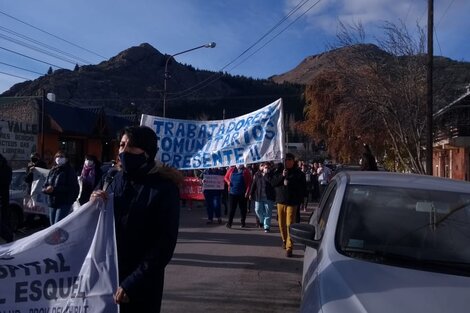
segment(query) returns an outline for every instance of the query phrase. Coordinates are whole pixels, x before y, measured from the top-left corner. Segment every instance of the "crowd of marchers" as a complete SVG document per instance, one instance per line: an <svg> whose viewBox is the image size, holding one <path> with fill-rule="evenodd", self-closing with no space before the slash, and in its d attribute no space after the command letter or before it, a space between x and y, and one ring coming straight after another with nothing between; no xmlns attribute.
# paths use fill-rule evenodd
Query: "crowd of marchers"
<svg viewBox="0 0 470 313"><path fill-rule="evenodd" d="M87 155L77 179L77 174L68 161L64 151L57 151L54 157L54 164L47 175L41 191L48 196L50 211L49 217L51 225L57 223L71 212L75 203L82 204L89 201L104 201L113 196L116 241L119 267L119 285L114 294L114 299L121 312L160 312L165 268L173 256L178 234L181 200L179 189L186 173L167 166L157 164L155 159L158 149L158 138L153 130L145 126L132 126L121 131L119 152L112 167L103 172L95 155ZM213 224L216 217L218 224L222 224L221 204L225 204L225 213L228 217L225 226L230 229L234 226L234 219L238 208L240 214L240 228L246 227L246 216L253 203L258 227L269 233L271 229L273 214L275 210L283 249L287 257L293 257L293 245L288 226L300 220L300 210L306 210L308 203L318 201L333 175L331 170L321 163L309 163L296 159L293 154L287 152L282 163L265 162L248 165L241 164L223 169L206 169L200 174L203 181L205 175L222 175L225 188L204 190L207 212L207 224ZM12 171L6 159L0 154L0 234L8 243L14 240L12 231L8 224L9 186L11 182ZM27 169L25 180L31 190L33 168L47 167L37 153L33 153ZM363 164L375 163L368 147L364 146Z"/></svg>
<svg viewBox="0 0 470 313"><path fill-rule="evenodd" d="M224 188L214 189L204 189L204 199L207 212L207 224L223 224L222 213L222 208L226 217L225 226L230 229L236 225L241 228L247 227L246 221L247 213L254 209L257 227L267 233L271 232L272 220L277 220L283 248L287 257L291 257L293 253L293 244L289 234L289 225L300 221L300 213L307 211L308 203L317 203L333 174L331 169L318 162L308 162L296 159L292 153L287 153L283 162L277 163L271 161L245 165L241 164L225 168L214 168L197 171L184 171L184 175L200 178L203 185L206 175L219 175L223 177ZM183 199L182 205L192 209L192 200ZM239 211L240 223L234 225L234 217Z"/></svg>

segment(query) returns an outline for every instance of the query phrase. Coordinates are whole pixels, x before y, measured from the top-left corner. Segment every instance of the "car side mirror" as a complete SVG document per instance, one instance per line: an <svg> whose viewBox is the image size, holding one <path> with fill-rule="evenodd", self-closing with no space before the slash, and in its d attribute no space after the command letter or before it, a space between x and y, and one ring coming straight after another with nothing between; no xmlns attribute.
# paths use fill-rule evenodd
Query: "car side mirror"
<svg viewBox="0 0 470 313"><path fill-rule="evenodd" d="M295 223L290 225L290 236L292 237L293 241L299 243L304 244L315 249L318 249L320 242L316 240L314 240L315 236L315 228L312 224L307 224Z"/></svg>

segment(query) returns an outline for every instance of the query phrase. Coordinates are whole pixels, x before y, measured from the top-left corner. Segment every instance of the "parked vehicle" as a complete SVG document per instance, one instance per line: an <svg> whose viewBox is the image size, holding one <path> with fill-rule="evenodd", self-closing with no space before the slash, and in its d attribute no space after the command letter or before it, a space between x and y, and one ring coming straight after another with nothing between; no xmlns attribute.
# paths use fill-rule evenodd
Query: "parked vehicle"
<svg viewBox="0 0 470 313"><path fill-rule="evenodd" d="M23 200L26 194L26 190L27 186L24 180L26 174L25 169L20 169L18 170L13 170L12 175L12 180L10 186L10 206L9 204L10 212L10 225L14 231L18 229L22 224L24 216L23 211Z"/></svg>
<svg viewBox="0 0 470 313"><path fill-rule="evenodd" d="M468 246L470 235L470 183L466 182L429 176L383 172L344 171L337 174L331 182L315 214L311 216L309 224L292 224L290 230L293 241L306 244L303 267L301 312L382 312L466 312L470 304L470 250Z"/></svg>
<svg viewBox="0 0 470 313"><path fill-rule="evenodd" d="M26 173L26 169L18 169L12 171L12 181L10 187L10 224L13 230L15 231L26 223L28 225L35 226L33 225L39 224L43 226L47 226L49 222L47 215L34 212L30 211L25 205L25 198L27 198L27 185L24 180Z"/></svg>

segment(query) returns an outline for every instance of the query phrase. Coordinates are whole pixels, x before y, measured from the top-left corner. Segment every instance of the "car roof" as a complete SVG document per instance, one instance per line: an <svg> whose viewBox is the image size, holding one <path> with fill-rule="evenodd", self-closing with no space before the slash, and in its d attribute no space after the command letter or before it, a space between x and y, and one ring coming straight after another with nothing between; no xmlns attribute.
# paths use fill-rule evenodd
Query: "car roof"
<svg viewBox="0 0 470 313"><path fill-rule="evenodd" d="M349 182L349 184L356 185L368 185L377 186L396 187L431 190L461 192L466 193L470 193L470 182L426 175L404 173L373 171L346 171L340 172L335 176L335 179Z"/></svg>

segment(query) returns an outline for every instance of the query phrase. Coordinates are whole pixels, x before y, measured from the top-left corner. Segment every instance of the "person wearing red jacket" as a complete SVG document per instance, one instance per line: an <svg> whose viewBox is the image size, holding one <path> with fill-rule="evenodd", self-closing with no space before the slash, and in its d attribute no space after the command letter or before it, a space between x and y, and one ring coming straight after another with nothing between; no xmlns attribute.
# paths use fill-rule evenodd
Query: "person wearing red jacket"
<svg viewBox="0 0 470 313"><path fill-rule="evenodd" d="M227 229L232 227L233 220L237 206L240 208L241 222L241 226L242 228L246 226L245 222L247 213L247 198L249 197L252 178L250 171L242 164L231 167L227 172L224 179L228 186L229 200L229 205L230 209L228 221L226 224Z"/></svg>

